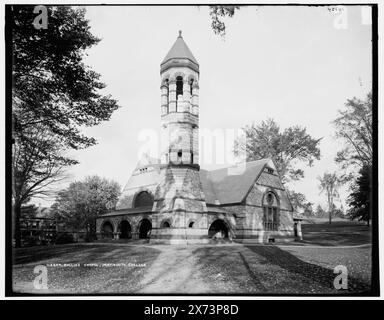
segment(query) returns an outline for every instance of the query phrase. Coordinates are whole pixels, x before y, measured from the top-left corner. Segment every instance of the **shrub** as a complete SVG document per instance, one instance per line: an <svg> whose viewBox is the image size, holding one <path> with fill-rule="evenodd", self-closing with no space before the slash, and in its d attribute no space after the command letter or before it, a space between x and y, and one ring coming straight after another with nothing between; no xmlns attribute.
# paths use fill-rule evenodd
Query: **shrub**
<svg viewBox="0 0 384 320"><path fill-rule="evenodd" d="M23 243L24 246L34 246L39 245L39 240L37 236L28 236L24 238Z"/></svg>
<svg viewBox="0 0 384 320"><path fill-rule="evenodd" d="M72 234L68 233L64 233L60 235L56 238L55 244L63 244L74 243L74 238Z"/></svg>

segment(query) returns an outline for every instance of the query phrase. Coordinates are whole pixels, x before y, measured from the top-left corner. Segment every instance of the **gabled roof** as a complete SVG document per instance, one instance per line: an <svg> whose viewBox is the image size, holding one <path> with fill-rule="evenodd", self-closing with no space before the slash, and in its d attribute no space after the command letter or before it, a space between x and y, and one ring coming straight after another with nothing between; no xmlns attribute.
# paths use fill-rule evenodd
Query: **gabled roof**
<svg viewBox="0 0 384 320"><path fill-rule="evenodd" d="M206 198L206 202L210 204L223 204L238 203L242 201L267 164L273 168L275 167L271 159L262 159L255 161L242 163L236 166L209 171L204 170L200 170L200 178Z"/></svg>
<svg viewBox="0 0 384 320"><path fill-rule="evenodd" d="M188 59L197 65L199 64L183 39L181 35L181 31L179 31L179 35L176 41L162 62L161 65L171 59Z"/></svg>
<svg viewBox="0 0 384 320"><path fill-rule="evenodd" d="M146 153L144 153L139 160L135 170L136 170L139 168L147 166L155 166L160 164L160 160L156 158L150 156Z"/></svg>
<svg viewBox="0 0 384 320"><path fill-rule="evenodd" d="M137 165L125 186L121 195L120 198L123 198L125 195L124 191L132 189L150 185L157 184L160 176L160 167L161 165L159 160L155 158L151 157L145 154L139 160ZM142 168L145 168L145 170L141 171Z"/></svg>

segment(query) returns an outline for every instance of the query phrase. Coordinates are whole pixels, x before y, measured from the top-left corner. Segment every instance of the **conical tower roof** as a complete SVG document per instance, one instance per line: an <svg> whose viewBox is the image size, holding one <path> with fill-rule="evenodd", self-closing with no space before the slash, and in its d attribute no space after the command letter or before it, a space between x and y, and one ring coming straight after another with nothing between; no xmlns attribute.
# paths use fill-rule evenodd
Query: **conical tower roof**
<svg viewBox="0 0 384 320"><path fill-rule="evenodd" d="M182 37L181 32L182 31L179 31L179 35L177 39L172 47L162 62L161 65L165 64L167 62L172 59L187 59L189 60L198 66L199 65L197 61L190 50Z"/></svg>

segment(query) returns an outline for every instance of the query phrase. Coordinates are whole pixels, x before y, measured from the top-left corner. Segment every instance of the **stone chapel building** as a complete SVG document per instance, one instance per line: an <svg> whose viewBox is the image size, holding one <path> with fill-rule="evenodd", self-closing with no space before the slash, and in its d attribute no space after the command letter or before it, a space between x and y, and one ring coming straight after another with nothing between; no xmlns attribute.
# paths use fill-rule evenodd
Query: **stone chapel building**
<svg viewBox="0 0 384 320"><path fill-rule="evenodd" d="M164 147L160 160L147 157L141 159L128 181L117 204L115 211L105 214L97 219L97 233L99 238L150 239L150 242L181 243L204 243L219 238L240 241L251 239L258 242L285 241L294 239L301 236L300 221L294 218L293 209L272 159L262 159L237 166L209 171L201 169L199 163L199 64L186 44L180 32L178 38L160 65L161 85L161 121Z"/></svg>

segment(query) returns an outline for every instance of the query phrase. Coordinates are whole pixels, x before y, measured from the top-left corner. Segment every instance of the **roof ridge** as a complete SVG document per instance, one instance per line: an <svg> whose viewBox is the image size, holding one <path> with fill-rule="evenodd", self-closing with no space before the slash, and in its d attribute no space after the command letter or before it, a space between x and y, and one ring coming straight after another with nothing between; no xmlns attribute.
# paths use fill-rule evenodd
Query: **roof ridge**
<svg viewBox="0 0 384 320"><path fill-rule="evenodd" d="M264 158L256 160L241 162L235 164L220 168L210 170L204 169L200 169L205 171L209 172L208 173L221 170L238 167L240 165L245 163L246 165L251 164L255 164L255 163L264 161L267 162L272 159L268 157L269 158Z"/></svg>

